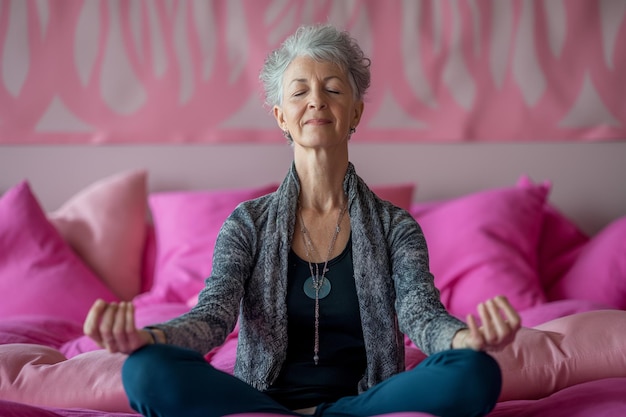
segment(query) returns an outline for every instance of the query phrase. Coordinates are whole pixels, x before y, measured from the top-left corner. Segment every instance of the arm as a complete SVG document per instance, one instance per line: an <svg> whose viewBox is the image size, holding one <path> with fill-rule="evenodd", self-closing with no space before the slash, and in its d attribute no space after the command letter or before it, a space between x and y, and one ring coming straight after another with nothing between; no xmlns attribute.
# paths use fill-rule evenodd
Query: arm
<svg viewBox="0 0 626 417"><path fill-rule="evenodd" d="M395 212L387 238L391 262L391 270L396 292L396 310L401 332L407 335L422 351L428 355L449 349L454 335L461 330L468 327L465 323L449 314L440 300L440 294L434 283L434 278L429 269L429 260L426 242L420 227L412 217L407 212Z"/></svg>
<svg viewBox="0 0 626 417"><path fill-rule="evenodd" d="M520 317L505 297L499 296L478 305L478 313L482 325L478 326L474 315L468 315L466 324L450 316L440 301L439 292L434 284L434 279L429 271L428 253L425 240L419 225L407 217L399 222L400 227L396 227L391 234L390 244L392 256L394 279L396 283L398 316L402 330L426 353L430 354L448 348L468 348L478 350L498 349L510 343L521 326Z"/></svg>
<svg viewBox="0 0 626 417"><path fill-rule="evenodd" d="M141 347L151 343L170 343L193 349L203 353L222 343L235 325L239 310L239 304L243 291L243 284L248 274L252 258L250 254L249 237L255 235L244 225L230 217L222 228L216 244L212 276L207 279L207 285L201 293L198 304L191 311L169 321L151 326L149 330L136 328L134 307L131 302L109 303L99 300L94 303L84 323L84 333L95 341L100 346L112 352L130 353Z"/></svg>

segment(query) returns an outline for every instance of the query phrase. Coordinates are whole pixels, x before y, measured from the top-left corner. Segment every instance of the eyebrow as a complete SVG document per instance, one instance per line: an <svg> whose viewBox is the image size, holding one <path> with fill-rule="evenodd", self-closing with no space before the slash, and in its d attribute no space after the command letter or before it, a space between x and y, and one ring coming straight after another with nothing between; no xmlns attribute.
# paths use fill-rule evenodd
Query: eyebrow
<svg viewBox="0 0 626 417"><path fill-rule="evenodd" d="M342 82L344 82L342 78L339 76L335 75L331 75L324 78L323 81L326 82L332 79L337 79ZM297 78L290 81L289 84L290 85L294 83L300 82L305 83L307 82L307 79L303 78Z"/></svg>

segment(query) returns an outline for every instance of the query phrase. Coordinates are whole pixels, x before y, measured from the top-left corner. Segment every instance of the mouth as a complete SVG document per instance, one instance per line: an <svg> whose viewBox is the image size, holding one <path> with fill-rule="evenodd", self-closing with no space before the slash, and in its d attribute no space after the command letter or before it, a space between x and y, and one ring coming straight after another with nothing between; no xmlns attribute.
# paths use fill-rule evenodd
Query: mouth
<svg viewBox="0 0 626 417"><path fill-rule="evenodd" d="M309 125L316 126L326 125L332 123L332 121L328 119L310 119L305 122L305 125Z"/></svg>

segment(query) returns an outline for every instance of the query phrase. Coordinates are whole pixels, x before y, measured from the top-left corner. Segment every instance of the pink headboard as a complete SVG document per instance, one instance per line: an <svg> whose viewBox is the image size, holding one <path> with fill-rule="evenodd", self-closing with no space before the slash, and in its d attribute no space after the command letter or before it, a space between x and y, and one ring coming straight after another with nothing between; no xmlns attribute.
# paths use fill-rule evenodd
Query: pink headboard
<svg viewBox="0 0 626 417"><path fill-rule="evenodd" d="M586 231L595 232L612 220L626 214L626 142L580 143L511 143L435 144L363 144L355 137L350 145L351 157L359 173L372 185L405 182L417 183L416 200L423 201L455 197L490 187L509 186L515 183L521 174L528 174L535 181L549 180L553 183L550 199ZM27 177L44 206L52 210L87 185L108 175L131 168L145 168L149 170L149 185L152 190L248 187L279 181L284 177L291 161L291 148L286 144L238 144L234 145L119 145L97 146L71 145L57 146L0 146L0 193Z"/></svg>

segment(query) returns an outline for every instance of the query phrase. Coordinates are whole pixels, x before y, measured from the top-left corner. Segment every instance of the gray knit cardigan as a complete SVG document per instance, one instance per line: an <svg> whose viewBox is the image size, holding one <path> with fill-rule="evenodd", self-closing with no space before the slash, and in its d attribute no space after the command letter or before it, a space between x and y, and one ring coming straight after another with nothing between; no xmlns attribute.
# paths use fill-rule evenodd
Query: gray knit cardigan
<svg viewBox="0 0 626 417"><path fill-rule="evenodd" d="M300 185L296 169L293 163L290 171L277 191L257 199L241 203L226 220L220 231L215 247L212 272L200 294L197 306L182 316L156 326L164 331L168 343L183 346L204 353L222 344L239 319L240 329L234 375L262 391L267 389L278 375L287 352L287 310L286 303L288 260L294 229ZM349 203L354 271L367 358L367 370L357 389L363 391L404 369L404 333L427 354L449 349L454 333L467 325L447 313L441 302L429 270L427 247L420 227L408 212L378 198L355 172L354 166L350 162L343 184Z"/></svg>

